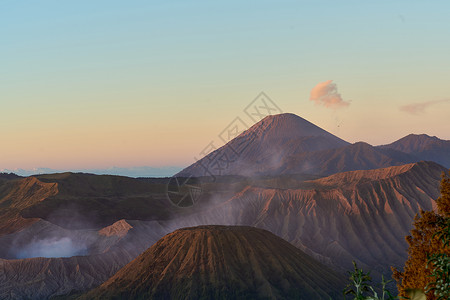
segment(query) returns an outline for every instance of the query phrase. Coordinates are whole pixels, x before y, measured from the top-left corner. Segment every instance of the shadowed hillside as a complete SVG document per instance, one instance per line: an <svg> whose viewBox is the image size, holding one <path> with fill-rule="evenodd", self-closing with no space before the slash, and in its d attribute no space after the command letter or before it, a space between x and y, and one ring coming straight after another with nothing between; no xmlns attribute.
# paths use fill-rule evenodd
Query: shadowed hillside
<svg viewBox="0 0 450 300"><path fill-rule="evenodd" d="M167 179L139 179L117 176L83 174L79 173L61 173L59 174L41 175L15 179L0 182L0 235L16 232L30 225L40 219L44 219L60 226L70 229L95 229L109 225L121 219L135 219L148 220L169 218L176 209L168 204L165 191Z"/></svg>

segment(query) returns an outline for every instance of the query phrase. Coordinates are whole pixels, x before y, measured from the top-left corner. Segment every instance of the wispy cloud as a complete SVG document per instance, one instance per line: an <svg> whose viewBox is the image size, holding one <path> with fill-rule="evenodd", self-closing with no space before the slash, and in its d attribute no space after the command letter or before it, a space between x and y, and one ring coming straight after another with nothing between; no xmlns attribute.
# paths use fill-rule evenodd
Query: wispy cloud
<svg viewBox="0 0 450 300"><path fill-rule="evenodd" d="M402 106L399 109L402 111L412 114L416 115L423 114L425 113L427 108L431 106L436 105L441 103L450 102L450 99L444 99L440 100L436 100L428 101L417 103L410 104Z"/></svg>
<svg viewBox="0 0 450 300"><path fill-rule="evenodd" d="M310 96L310 100L315 102L317 104L322 105L328 108L334 108L332 109L343 108L349 106L350 102L343 100L342 96L338 92L336 83L332 83L332 80L327 80L329 81L322 82L316 85L311 91Z"/></svg>

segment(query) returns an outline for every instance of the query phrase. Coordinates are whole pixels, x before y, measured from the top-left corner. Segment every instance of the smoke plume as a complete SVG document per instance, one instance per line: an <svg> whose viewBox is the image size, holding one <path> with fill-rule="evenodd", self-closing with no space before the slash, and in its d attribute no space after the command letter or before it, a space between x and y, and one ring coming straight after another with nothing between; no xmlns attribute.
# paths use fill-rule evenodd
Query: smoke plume
<svg viewBox="0 0 450 300"><path fill-rule="evenodd" d="M67 237L61 238L52 238L36 240L33 241L17 252L17 258L45 257L47 258L56 257L69 257L79 255L87 255L87 247L85 244L73 242L71 238Z"/></svg>

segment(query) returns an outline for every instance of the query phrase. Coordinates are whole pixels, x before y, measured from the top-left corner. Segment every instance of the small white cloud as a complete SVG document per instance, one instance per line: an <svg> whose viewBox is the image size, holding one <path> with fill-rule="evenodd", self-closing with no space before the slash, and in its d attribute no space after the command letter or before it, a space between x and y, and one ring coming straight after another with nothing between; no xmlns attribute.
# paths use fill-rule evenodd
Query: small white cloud
<svg viewBox="0 0 450 300"><path fill-rule="evenodd" d="M350 102L344 101L340 94L338 93L336 84L331 82L333 80L327 80L329 81L322 82L316 85L311 91L310 96L310 100L315 102L317 104L322 105L328 108L332 108L334 109L348 107L350 104Z"/></svg>

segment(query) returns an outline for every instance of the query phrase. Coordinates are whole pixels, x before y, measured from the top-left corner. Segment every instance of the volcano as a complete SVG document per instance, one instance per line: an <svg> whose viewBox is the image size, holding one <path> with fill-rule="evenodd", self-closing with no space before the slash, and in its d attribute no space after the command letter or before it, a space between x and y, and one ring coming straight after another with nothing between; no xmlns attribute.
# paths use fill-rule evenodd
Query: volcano
<svg viewBox="0 0 450 300"><path fill-rule="evenodd" d="M311 152L339 148L350 144L304 119L294 114L288 113L283 114L271 115L266 117L245 131L222 147L214 151L176 175L181 176L235 175L251 176L257 174L265 174L272 173L284 163L285 158L307 152Z"/></svg>
<svg viewBox="0 0 450 300"><path fill-rule="evenodd" d="M392 147L388 148L374 147L366 143L361 142L350 144L304 119L294 114L285 113L281 114L268 116L220 148L212 152L177 174L180 177L194 176L192 177L226 175L257 176L274 176L290 174L309 174L325 176L340 172L381 168L420 161L421 159Z"/></svg>
<svg viewBox="0 0 450 300"><path fill-rule="evenodd" d="M326 299L338 297L346 281L341 276L284 240L265 230L243 226L217 226L203 226L179 229L165 236L99 287L81 298L86 299Z"/></svg>

